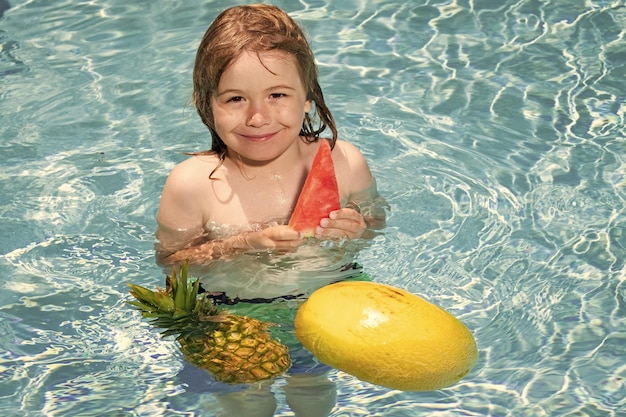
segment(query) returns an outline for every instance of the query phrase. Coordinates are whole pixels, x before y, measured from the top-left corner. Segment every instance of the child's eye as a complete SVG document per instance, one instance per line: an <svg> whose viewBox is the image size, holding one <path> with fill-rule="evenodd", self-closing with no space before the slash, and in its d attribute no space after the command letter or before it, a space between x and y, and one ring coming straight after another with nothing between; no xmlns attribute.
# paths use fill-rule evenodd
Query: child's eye
<svg viewBox="0 0 626 417"><path fill-rule="evenodd" d="M238 103L242 101L243 101L243 97L239 96L233 96L235 97L230 97L227 101L227 102L231 102Z"/></svg>
<svg viewBox="0 0 626 417"><path fill-rule="evenodd" d="M283 97L284 97L287 95L283 93L274 93L270 94L270 96L272 99L277 99Z"/></svg>

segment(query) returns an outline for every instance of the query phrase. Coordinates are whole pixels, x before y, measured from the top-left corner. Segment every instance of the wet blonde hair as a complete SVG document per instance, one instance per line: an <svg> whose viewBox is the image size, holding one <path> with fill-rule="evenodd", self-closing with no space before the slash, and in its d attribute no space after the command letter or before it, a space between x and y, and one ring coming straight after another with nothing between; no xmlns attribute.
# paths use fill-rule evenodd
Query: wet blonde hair
<svg viewBox="0 0 626 417"><path fill-rule="evenodd" d="M302 30L294 20L278 7L264 4L234 6L225 10L216 18L206 31L197 51L193 74L193 103L204 124L208 127L212 136L212 146L210 152L215 152L223 162L227 150L226 146L215 130L210 98L216 93L221 76L232 61L245 51L254 53L282 51L289 54L295 58L307 96L315 105L315 114L319 120L316 127L312 116L306 113L300 134L306 141L313 142L318 140L321 133L328 127L332 131L331 146L337 141L337 131L333 117L325 102L318 80L318 72L312 51Z"/></svg>

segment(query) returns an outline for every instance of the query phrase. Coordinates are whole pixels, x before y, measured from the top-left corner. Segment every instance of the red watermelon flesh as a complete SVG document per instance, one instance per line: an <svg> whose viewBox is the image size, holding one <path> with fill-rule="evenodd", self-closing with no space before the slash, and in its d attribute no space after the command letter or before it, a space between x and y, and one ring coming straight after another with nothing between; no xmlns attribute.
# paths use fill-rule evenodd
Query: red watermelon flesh
<svg viewBox="0 0 626 417"><path fill-rule="evenodd" d="M314 237L315 229L320 224L320 220L328 217L329 213L340 208L340 201L337 182L335 175L330 146L327 140L322 139L304 184L289 222L289 226L295 230L303 233L307 237Z"/></svg>

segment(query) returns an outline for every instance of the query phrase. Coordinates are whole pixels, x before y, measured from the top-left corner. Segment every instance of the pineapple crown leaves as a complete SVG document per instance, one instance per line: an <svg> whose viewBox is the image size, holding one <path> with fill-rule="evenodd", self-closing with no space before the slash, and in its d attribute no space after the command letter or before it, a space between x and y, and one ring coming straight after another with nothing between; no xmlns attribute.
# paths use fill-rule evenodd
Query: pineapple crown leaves
<svg viewBox="0 0 626 417"><path fill-rule="evenodd" d="M203 298L198 299L199 279L191 281L188 277L188 263L186 262L181 266L179 274L173 266L171 276L166 276L166 290L157 287L157 291L153 291L139 285L129 284L130 293L136 300L126 302L141 311L144 318L152 318L152 324L158 327L165 328L164 334L173 334L178 333L180 328L201 322L200 317L216 315L217 309L210 300Z"/></svg>
<svg viewBox="0 0 626 417"><path fill-rule="evenodd" d="M156 292L141 286L133 284L128 284L131 294L136 300L126 302L141 311L143 317L151 319L151 324L159 328L166 329L161 333L165 336L170 335L187 336L198 333L205 333L216 328L221 324L232 322L234 318L227 310L219 310L212 300L203 294L198 298L199 279L191 280L188 276L188 261L181 266L179 274L173 266L171 275L166 276L166 289L158 287ZM264 321L262 328L264 330L274 325Z"/></svg>

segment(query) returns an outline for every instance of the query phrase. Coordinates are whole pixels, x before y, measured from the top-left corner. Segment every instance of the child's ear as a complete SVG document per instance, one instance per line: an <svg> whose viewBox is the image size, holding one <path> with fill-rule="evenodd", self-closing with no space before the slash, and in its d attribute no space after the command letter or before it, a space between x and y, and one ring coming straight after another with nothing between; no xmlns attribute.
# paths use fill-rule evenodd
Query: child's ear
<svg viewBox="0 0 626 417"><path fill-rule="evenodd" d="M304 112L306 113L310 113L312 109L312 102L311 100L307 100L305 103L304 108Z"/></svg>

